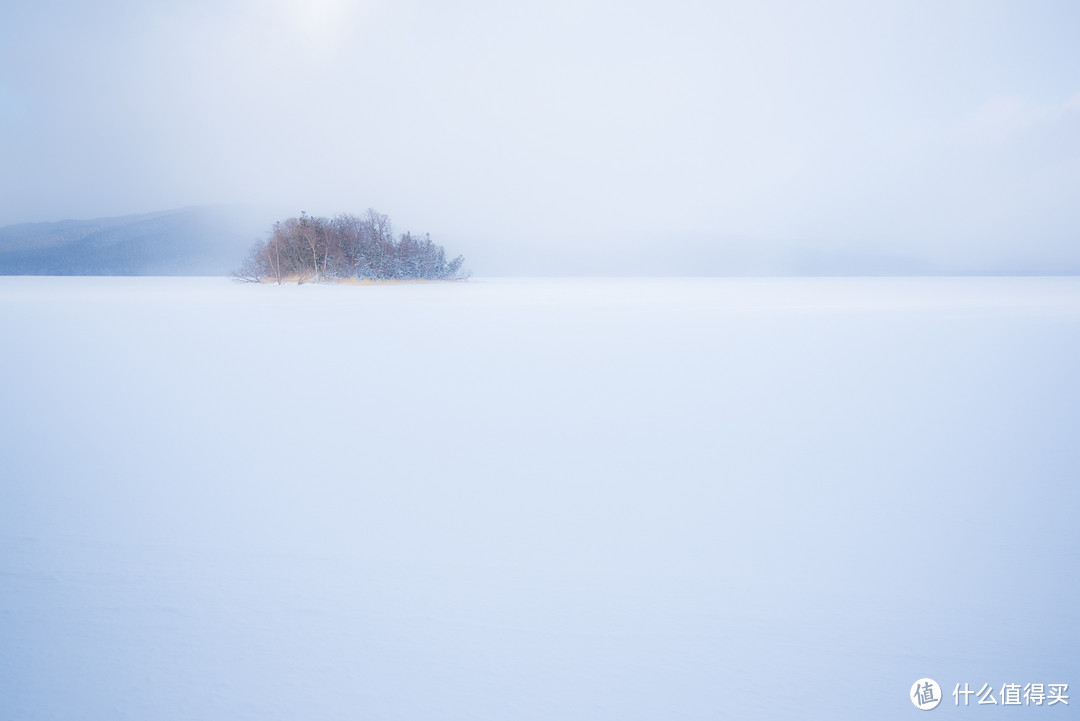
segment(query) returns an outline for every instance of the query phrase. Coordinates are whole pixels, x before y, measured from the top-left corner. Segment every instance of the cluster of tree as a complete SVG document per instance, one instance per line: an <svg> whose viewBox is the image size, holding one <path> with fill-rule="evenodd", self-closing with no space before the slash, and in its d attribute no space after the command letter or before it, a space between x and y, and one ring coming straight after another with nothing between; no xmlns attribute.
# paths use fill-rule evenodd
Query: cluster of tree
<svg viewBox="0 0 1080 721"><path fill-rule="evenodd" d="M274 223L268 240L257 242L251 249L242 267L233 274L236 279L252 282L273 280L279 283L289 280L299 283L349 278L457 280L468 276L462 272L463 256L447 260L443 247L433 243L427 234L422 238L407 232L395 239L389 217L370 209L361 217L344 214L333 218L315 217L305 214Z"/></svg>

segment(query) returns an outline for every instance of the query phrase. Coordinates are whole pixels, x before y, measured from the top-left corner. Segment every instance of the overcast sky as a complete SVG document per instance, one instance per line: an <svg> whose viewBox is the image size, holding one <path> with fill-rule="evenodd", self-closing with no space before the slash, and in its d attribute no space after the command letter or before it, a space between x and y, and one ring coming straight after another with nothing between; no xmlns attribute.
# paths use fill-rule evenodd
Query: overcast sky
<svg viewBox="0 0 1080 721"><path fill-rule="evenodd" d="M375 207L405 226L510 266L579 247L595 253L622 243L647 255L670 245L716 252L742 244L919 258L939 265L1080 267L1080 2L769 2L350 2L342 0L106 0L94 3L40 0L0 5L0 224L125 214L212 203L258 203L326 215Z"/></svg>

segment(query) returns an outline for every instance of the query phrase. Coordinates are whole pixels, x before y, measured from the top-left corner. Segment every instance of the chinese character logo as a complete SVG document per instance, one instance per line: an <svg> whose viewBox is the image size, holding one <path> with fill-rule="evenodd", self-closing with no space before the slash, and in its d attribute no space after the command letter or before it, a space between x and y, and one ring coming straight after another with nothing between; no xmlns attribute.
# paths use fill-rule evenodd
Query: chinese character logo
<svg viewBox="0 0 1080 721"><path fill-rule="evenodd" d="M915 682L911 688L910 697L914 705L921 710L932 710L938 706L942 698L940 686L933 679L923 678Z"/></svg>
<svg viewBox="0 0 1080 721"><path fill-rule="evenodd" d="M952 693L955 706L971 706L971 696L977 696L977 705L1028 706L1051 706L1058 704L1069 705L1068 684L1063 683L1059 684L1029 683L1023 685L1016 683L1003 683L998 697L994 697L994 687L985 682L977 692L966 681L961 689L961 684L957 683ZM925 692L925 687L919 688L926 679L921 679L913 689L913 694ZM918 698L926 698L924 694L918 697L913 696L913 703L921 708Z"/></svg>

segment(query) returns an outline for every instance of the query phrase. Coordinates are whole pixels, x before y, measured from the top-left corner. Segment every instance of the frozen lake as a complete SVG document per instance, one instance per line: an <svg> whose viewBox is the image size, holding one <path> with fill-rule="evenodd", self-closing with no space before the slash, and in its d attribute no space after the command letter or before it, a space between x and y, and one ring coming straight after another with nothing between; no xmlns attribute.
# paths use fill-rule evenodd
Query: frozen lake
<svg viewBox="0 0 1080 721"><path fill-rule="evenodd" d="M241 286L219 279L5 278L0 289L0 719L320 719L525 719L908 718L919 713L907 698L915 679L934 677L946 696L937 714L1000 712L953 706L954 684L1070 683L1070 705L999 709L1006 716L1071 718L1080 704L1080 278L576 280L473 280L466 283L381 286Z"/></svg>

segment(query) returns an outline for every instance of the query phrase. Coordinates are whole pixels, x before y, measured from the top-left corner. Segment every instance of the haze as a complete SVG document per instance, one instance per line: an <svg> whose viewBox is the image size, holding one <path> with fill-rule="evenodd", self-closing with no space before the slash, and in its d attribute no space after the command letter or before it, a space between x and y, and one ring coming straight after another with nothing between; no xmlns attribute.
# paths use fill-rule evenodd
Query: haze
<svg viewBox="0 0 1080 721"><path fill-rule="evenodd" d="M478 273L645 271L662 256L665 271L693 274L707 257L817 253L877 257L884 265L970 272L1075 272L1080 266L1080 42L1080 5L1069 2L913 2L898 4L831 2L574 2L458 3L225 0L212 2L5 3L0 18L0 224L118 215L200 204L243 204L325 214L374 208L468 256Z"/></svg>

